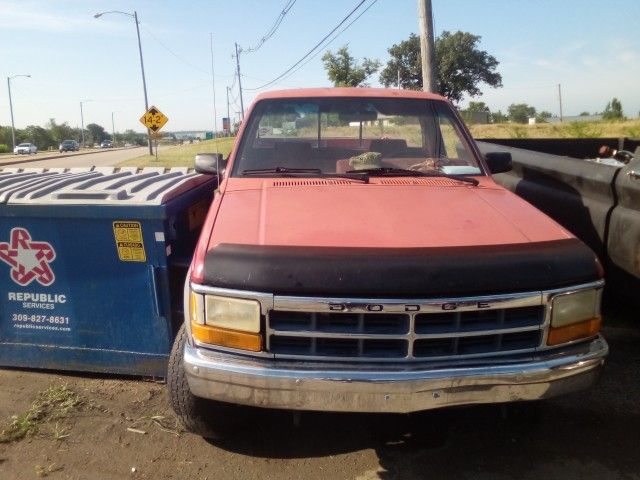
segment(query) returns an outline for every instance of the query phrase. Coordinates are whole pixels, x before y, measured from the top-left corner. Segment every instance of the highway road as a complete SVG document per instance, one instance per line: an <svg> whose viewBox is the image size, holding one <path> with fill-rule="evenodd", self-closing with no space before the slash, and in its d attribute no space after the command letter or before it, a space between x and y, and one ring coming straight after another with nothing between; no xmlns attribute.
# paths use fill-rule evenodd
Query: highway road
<svg viewBox="0 0 640 480"><path fill-rule="evenodd" d="M105 150L99 150L94 153L65 153L61 154L57 152L47 153L42 152L37 154L24 157L24 162L20 156L12 156L0 157L0 168L7 167L33 167L42 168L65 167L114 166L123 161L140 156L145 155L147 151L147 147L134 147L136 148ZM41 159L38 157L47 157Z"/></svg>

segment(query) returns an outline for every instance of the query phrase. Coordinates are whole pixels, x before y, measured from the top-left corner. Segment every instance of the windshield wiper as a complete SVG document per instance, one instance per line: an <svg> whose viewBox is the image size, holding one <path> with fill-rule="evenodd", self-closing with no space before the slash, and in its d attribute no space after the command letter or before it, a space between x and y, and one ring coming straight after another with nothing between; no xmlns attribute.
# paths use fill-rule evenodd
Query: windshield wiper
<svg viewBox="0 0 640 480"><path fill-rule="evenodd" d="M246 169L241 171L241 175L245 176L262 175L275 175L283 177L295 177L308 175L323 178L342 178L369 183L369 176L367 172L359 171L352 171L344 174L336 173L326 173L318 168L302 168L274 167L276 168L252 169Z"/></svg>
<svg viewBox="0 0 640 480"><path fill-rule="evenodd" d="M364 173L370 176L402 176L425 177L442 177L469 183L475 186L479 186L479 181L475 178L449 174L439 171L432 171L428 172L424 171L406 169L391 167L378 167L376 168L370 168L358 170L350 170L346 172L347 174Z"/></svg>

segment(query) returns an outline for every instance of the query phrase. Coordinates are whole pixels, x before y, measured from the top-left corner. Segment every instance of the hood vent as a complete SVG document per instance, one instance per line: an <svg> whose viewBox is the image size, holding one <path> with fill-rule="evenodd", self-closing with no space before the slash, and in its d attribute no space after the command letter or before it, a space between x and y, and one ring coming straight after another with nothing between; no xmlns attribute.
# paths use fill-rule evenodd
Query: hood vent
<svg viewBox="0 0 640 480"><path fill-rule="evenodd" d="M427 186L458 186L462 183L454 179L442 178L399 178L389 179L370 177L371 184L388 185L395 185L400 186L404 185ZM299 179L297 180L285 180L273 181L272 186L277 187L310 186L325 186L359 184L362 182L352 181L345 179Z"/></svg>
<svg viewBox="0 0 640 480"><path fill-rule="evenodd" d="M447 178L417 178L413 177L411 178L380 179L377 183L384 185L403 185L448 186L458 186L462 184L459 181Z"/></svg>
<svg viewBox="0 0 640 480"><path fill-rule="evenodd" d="M306 186L317 186L340 185L347 185L361 182L354 182L347 179L343 180L338 179L334 180L321 180L302 179L298 180L292 180L274 181L272 185L274 187Z"/></svg>

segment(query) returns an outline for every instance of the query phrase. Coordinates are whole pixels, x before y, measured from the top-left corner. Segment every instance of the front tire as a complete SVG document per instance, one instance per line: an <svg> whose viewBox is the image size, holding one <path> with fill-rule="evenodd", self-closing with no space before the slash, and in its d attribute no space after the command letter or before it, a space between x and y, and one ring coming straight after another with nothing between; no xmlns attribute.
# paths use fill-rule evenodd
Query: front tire
<svg viewBox="0 0 640 480"><path fill-rule="evenodd" d="M236 431L239 424L249 409L205 399L193 395L190 391L183 363L184 350L188 335L183 323L177 335L170 355L168 367L167 382L170 404L184 428L188 431L206 438L216 439L229 436L232 431Z"/></svg>

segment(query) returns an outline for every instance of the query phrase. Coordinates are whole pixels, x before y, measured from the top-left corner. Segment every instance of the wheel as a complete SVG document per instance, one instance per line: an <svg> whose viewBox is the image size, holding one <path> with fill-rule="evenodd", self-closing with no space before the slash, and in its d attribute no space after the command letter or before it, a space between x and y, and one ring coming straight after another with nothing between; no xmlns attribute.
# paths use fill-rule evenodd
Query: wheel
<svg viewBox="0 0 640 480"><path fill-rule="evenodd" d="M171 353L168 366L167 385L170 403L178 418L186 430L206 438L216 439L229 437L232 432L237 433L243 419L247 419L249 408L226 404L194 396L190 391L183 365L183 354L188 335L183 323L176 337Z"/></svg>

